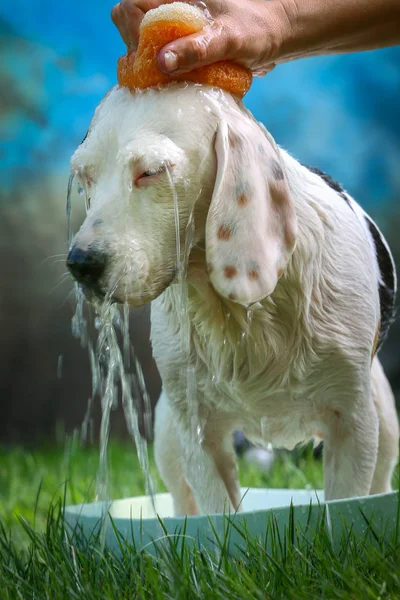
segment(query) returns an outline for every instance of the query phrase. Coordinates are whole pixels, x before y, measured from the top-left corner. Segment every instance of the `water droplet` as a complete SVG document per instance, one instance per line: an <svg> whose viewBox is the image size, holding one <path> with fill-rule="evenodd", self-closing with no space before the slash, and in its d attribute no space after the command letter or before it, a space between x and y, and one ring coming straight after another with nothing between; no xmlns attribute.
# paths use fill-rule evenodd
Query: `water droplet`
<svg viewBox="0 0 400 600"><path fill-rule="evenodd" d="M203 427L199 424L198 423L196 430L197 437L198 443L201 445L203 443L204 439Z"/></svg>
<svg viewBox="0 0 400 600"><path fill-rule="evenodd" d="M71 194L74 180L76 173L72 172L69 177L67 193L66 213L67 217L67 238L68 246L70 249L72 240L71 227Z"/></svg>
<svg viewBox="0 0 400 600"><path fill-rule="evenodd" d="M265 438L267 433L267 419L266 417L262 417L260 422L261 434L262 437Z"/></svg>
<svg viewBox="0 0 400 600"><path fill-rule="evenodd" d="M62 375L63 360L63 356L62 354L58 356L57 371L57 375L58 379L61 379Z"/></svg>
<svg viewBox="0 0 400 600"><path fill-rule="evenodd" d="M140 244L135 240L133 239L131 239L130 242L131 247L135 250L140 250L141 248Z"/></svg>
<svg viewBox="0 0 400 600"><path fill-rule="evenodd" d="M330 539L331 543L333 543L332 524L330 512L329 504L325 504L326 510L326 521L328 534Z"/></svg>

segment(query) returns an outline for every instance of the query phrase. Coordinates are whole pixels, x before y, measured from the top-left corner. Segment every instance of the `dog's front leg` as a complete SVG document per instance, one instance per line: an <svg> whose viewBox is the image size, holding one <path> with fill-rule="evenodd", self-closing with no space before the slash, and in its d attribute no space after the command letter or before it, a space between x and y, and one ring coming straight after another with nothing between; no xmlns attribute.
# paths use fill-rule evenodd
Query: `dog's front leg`
<svg viewBox="0 0 400 600"><path fill-rule="evenodd" d="M164 390L156 406L155 417L155 433L154 446L156 463L164 482L174 499L175 515L187 515L205 513L209 514L237 509L241 499L238 479L236 457L233 447L232 434L232 426L225 417L220 419L214 414L212 419L202 419L201 431L198 431L198 425L169 400L168 394Z"/></svg>
<svg viewBox="0 0 400 600"><path fill-rule="evenodd" d="M337 390L339 395L324 409L325 417L326 435L324 441L324 484L326 500L355 497L369 494L377 458L378 444L378 431L379 425L377 412L372 400L368 384L363 394L359 391L353 395L349 395L349 390Z"/></svg>
<svg viewBox="0 0 400 600"><path fill-rule="evenodd" d="M192 492L197 505L202 513L206 514L234 512L239 508L240 500L240 490L238 482L236 457L234 453L231 432L227 433L221 432L217 436L214 428L209 428L206 423L200 436L193 425L181 421L178 426L178 434L182 455L182 461L185 478Z"/></svg>

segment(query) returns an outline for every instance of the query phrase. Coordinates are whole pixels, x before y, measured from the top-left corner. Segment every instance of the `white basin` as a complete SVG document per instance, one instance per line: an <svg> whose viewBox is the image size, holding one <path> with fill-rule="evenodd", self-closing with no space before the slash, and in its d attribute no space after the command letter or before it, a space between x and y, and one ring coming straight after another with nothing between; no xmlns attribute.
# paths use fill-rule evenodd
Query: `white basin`
<svg viewBox="0 0 400 600"><path fill-rule="evenodd" d="M68 506L64 509L66 524L78 539L99 540L118 553L125 542L134 543L137 550L145 549L153 555L163 543L180 543L184 534L186 544L193 543L211 550L216 548L216 539L223 540L229 534L229 549L234 555L246 547L244 531L257 538L268 548L272 537L266 533L277 527L281 536L294 528L302 531L308 537L314 535L319 523L324 520L333 543L338 548L344 526L351 526L355 535L363 536L371 525L375 535L389 539L398 534L398 492L360 498L324 502L323 491L250 488L242 488L243 498L242 504L243 512L229 515L218 514L209 516L174 517L171 494L156 494L154 498L156 514L149 496L136 497L106 502ZM229 522L233 522L235 527L229 527Z"/></svg>

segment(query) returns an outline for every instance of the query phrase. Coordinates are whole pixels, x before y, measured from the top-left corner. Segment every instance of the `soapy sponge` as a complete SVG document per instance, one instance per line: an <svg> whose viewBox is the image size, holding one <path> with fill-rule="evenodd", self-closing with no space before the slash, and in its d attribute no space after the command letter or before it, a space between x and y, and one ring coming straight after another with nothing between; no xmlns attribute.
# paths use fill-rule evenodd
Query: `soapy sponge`
<svg viewBox="0 0 400 600"><path fill-rule="evenodd" d="M137 54L129 53L119 59L118 64L118 81L120 85L132 89L143 89L158 86L176 81L188 81L206 84L221 88L239 97L243 97L250 87L252 82L252 75L250 70L232 62L222 61L179 75L174 74L168 75L161 72L158 67L157 58L158 53L163 46L177 39L199 31L208 24L208 19L199 8L182 2L169 3L147 12L141 24Z"/></svg>

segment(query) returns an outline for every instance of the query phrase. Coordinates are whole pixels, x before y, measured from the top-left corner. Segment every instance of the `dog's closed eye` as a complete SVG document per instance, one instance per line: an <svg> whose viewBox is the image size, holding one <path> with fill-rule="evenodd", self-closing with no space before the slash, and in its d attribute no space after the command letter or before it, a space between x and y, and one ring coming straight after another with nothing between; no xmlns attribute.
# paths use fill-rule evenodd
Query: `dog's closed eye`
<svg viewBox="0 0 400 600"><path fill-rule="evenodd" d="M166 173L167 167L165 163L163 163L157 168L151 168L144 171L139 174L135 179L135 187L142 187L150 184L155 182L162 174Z"/></svg>

